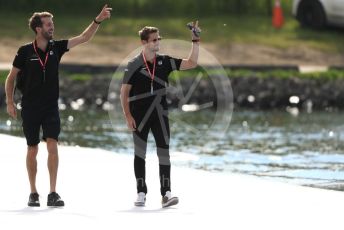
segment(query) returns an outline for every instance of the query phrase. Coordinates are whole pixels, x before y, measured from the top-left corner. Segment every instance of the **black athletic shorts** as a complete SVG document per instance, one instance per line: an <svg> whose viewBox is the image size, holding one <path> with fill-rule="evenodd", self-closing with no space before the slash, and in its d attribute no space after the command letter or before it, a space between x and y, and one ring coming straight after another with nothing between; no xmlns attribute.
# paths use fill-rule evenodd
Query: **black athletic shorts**
<svg viewBox="0 0 344 230"><path fill-rule="evenodd" d="M21 111L22 123L23 131L27 141L27 146L34 146L40 143L40 132L41 126L43 131L43 140L46 140L46 138L50 138L54 139L58 142L58 137L60 133L60 119L59 112L58 108L39 110L23 109Z"/></svg>

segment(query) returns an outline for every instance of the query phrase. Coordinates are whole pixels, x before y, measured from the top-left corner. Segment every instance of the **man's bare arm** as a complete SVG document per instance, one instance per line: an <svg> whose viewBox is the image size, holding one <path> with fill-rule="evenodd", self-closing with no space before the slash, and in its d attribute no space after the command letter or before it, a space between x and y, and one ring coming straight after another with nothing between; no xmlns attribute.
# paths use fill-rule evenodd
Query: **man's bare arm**
<svg viewBox="0 0 344 230"><path fill-rule="evenodd" d="M192 42L192 48L189 56L188 59L183 59L180 66L180 70L184 70L191 69L197 67L199 52L199 43Z"/></svg>
<svg viewBox="0 0 344 230"><path fill-rule="evenodd" d="M192 41L193 39L191 51L188 58L187 59L183 59L180 66L180 70L184 70L191 69L197 67L199 52L199 43L200 37L197 37L194 33L192 30ZM197 21L192 25L196 28L200 30L200 29L198 26L198 21Z"/></svg>
<svg viewBox="0 0 344 230"><path fill-rule="evenodd" d="M136 124L134 119L130 111L129 104L129 95L132 85L128 84L122 84L120 96L121 100L121 104L123 109L124 116L125 116L128 128L132 131L134 131L136 128Z"/></svg>
<svg viewBox="0 0 344 230"><path fill-rule="evenodd" d="M98 24L93 21L80 35L69 39L67 48L70 49L78 45L89 41L94 35L96 33L99 26L99 24ZM112 8L109 8L106 3L99 15L94 19L99 23L106 19L110 18Z"/></svg>
<svg viewBox="0 0 344 230"><path fill-rule="evenodd" d="M5 86L6 96L7 112L12 118L16 118L17 117L16 110L14 103L14 98L13 100L14 95L15 79L20 70L21 69L15 68L17 67L12 67L6 79Z"/></svg>

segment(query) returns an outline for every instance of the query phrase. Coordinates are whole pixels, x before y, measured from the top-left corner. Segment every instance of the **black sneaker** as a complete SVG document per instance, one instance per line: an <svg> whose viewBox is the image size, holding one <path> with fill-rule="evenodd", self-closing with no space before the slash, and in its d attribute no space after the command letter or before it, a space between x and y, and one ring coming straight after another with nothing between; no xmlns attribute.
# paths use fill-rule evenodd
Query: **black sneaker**
<svg viewBox="0 0 344 230"><path fill-rule="evenodd" d="M60 199L62 198L55 192L53 192L48 195L47 204L47 206L61 207L64 206L64 201Z"/></svg>
<svg viewBox="0 0 344 230"><path fill-rule="evenodd" d="M29 197L28 206L31 207L40 207L39 196L39 194L37 193L31 193Z"/></svg>

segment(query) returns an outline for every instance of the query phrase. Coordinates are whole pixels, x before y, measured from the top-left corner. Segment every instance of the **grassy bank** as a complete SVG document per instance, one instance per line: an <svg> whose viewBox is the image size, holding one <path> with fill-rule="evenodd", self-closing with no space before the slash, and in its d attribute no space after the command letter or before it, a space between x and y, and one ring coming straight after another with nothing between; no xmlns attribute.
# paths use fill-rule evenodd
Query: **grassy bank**
<svg viewBox="0 0 344 230"><path fill-rule="evenodd" d="M287 16L285 26L280 30L272 29L270 17L263 16L215 16L213 17L198 17L201 26L203 30L202 36L202 40L207 43L226 44L233 42L242 43L261 44L281 48L287 48L293 46L306 46L328 52L338 53L344 51L344 44L342 40L344 32L338 29L333 29L317 31L301 28L298 23L294 18ZM115 13L109 22L103 22L94 42L105 43L103 37L111 36L124 37L137 37L137 31L145 25L153 25L159 27L163 37L168 38L185 39L189 37L189 32L186 28L185 24L195 18L189 17L130 18L116 17ZM0 25L2 37L0 39L13 39L32 38L34 33L28 29L27 20L31 14L7 13L5 14L0 14ZM56 14L54 18L56 30L55 33L55 38L66 38L80 34L91 21L94 16L93 14L80 16L63 15Z"/></svg>
<svg viewBox="0 0 344 230"><path fill-rule="evenodd" d="M290 78L294 77L302 79L307 79L321 78L325 80L329 80L344 79L344 70L331 70L324 72L302 73L298 71L290 70L279 70L259 71L255 71L244 69L239 69L233 70L229 69L225 69L226 74L229 78L246 77L250 77L267 78L271 77L276 78ZM206 72L203 70L191 70L187 71L174 72L170 77L171 80L175 80L179 78L192 77L196 77L200 71L203 72L205 77L206 77L212 74L217 74L216 70L207 70Z"/></svg>
<svg viewBox="0 0 344 230"><path fill-rule="evenodd" d="M344 70L336 70L332 69L325 72L301 73L299 71L291 70L282 70L256 71L245 69L234 69L236 70L229 69L225 69L225 73L230 79L234 78L243 77L249 77L268 78L272 77L277 78L284 78L284 79L296 77L302 79L314 79L321 78L326 81L329 81L344 78ZM188 77L195 78L201 72L203 73L202 77L207 77L213 74L215 75L220 73L216 70L209 69L205 70L201 68L191 70L185 71L176 71L172 73L169 77L170 81L176 81L177 79L188 78ZM62 76L72 79L76 81L87 81L92 79L92 74L83 73L81 74L72 73L64 72ZM115 72L115 74L102 74L103 77L110 78L122 79L123 75L123 72ZM224 74L222 71L220 74Z"/></svg>
<svg viewBox="0 0 344 230"><path fill-rule="evenodd" d="M281 70L259 71L255 71L244 69L239 69L233 70L229 69L225 69L226 74L229 78L244 77L252 77L267 78L271 77L280 78L289 78L294 77L303 79L310 78L321 78L325 80L329 80L344 79L344 70L331 70L324 72L305 73L301 73L297 71L291 70ZM170 80L174 81L181 78L192 77L196 77L200 72L204 73L203 76L206 77L212 74L216 74L216 70L205 70L200 68L195 70L181 71L175 72L170 75ZM72 73L61 71L60 77L64 78L68 78L74 81L78 81L85 82L91 80L93 76L92 74L84 73ZM114 75L109 73L107 74L99 74L99 76L110 78L115 77L113 78L120 79L123 77L123 73L117 71ZM8 72L9 71L0 71L0 84L4 85Z"/></svg>

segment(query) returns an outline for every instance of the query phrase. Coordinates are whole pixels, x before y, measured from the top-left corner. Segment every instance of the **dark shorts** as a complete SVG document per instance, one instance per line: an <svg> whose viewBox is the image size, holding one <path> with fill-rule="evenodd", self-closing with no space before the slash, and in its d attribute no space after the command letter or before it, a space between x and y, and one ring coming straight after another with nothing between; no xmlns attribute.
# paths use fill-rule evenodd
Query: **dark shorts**
<svg viewBox="0 0 344 230"><path fill-rule="evenodd" d="M58 137L60 133L60 119L59 112L58 108L49 109L41 110L32 110L23 108L21 112L22 122L23 131L27 141L27 146L34 146L40 143L40 132L41 126L43 131L43 140L50 138L54 139L58 142Z"/></svg>

